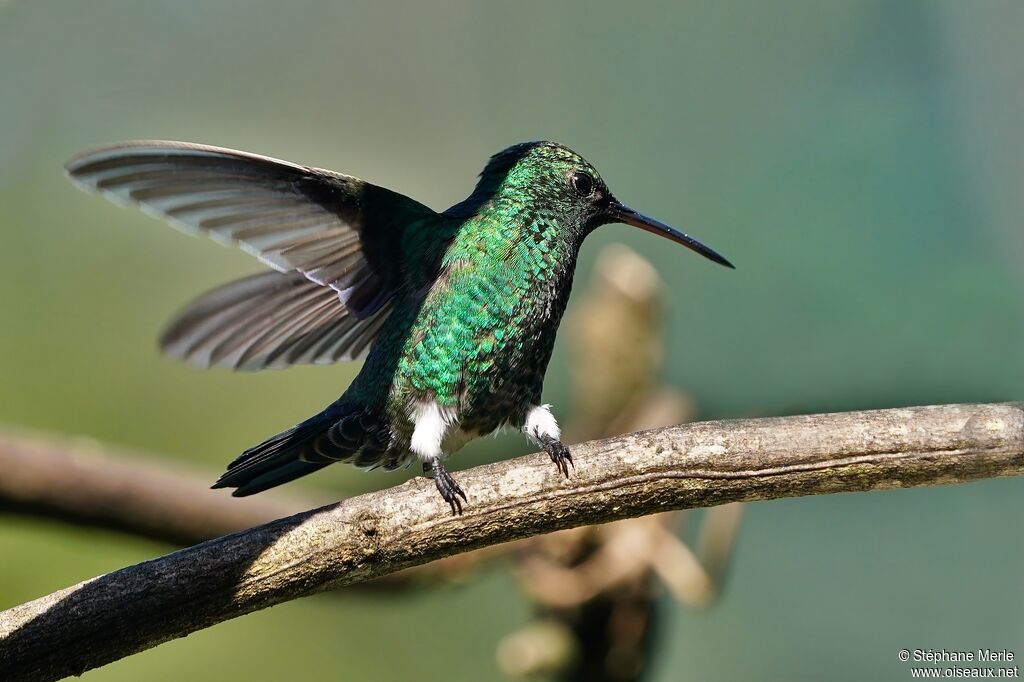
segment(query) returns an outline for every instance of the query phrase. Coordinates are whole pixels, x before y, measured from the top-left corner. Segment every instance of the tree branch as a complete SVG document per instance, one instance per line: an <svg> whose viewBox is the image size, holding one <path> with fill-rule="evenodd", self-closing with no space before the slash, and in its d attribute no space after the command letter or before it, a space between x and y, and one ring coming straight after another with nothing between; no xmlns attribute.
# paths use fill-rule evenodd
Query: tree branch
<svg viewBox="0 0 1024 682"><path fill-rule="evenodd" d="M205 543L108 574L0 613L0 678L7 680L53 680L84 671L237 616L326 589L358 583L459 552L570 527L644 515L661 511L794 496L944 484L1024 473L1024 410L1018 405L998 404L937 406L824 415L698 423L638 433L576 445L573 449L577 470L570 480L562 479L544 455L533 455L462 471L457 478L470 496L465 515L453 518L429 481L419 477L395 488L354 498Z"/></svg>
<svg viewBox="0 0 1024 682"><path fill-rule="evenodd" d="M318 491L305 497L289 496L276 490L264 495L236 499L209 487L215 476L194 473L161 456L112 448L87 438L62 438L13 430L0 434L0 513L10 513L127 533L138 537L185 546L194 544L317 507L332 499L329 491ZM405 571L390 574L360 586L371 590L405 588L431 583L463 581L482 562L496 554L495 550L462 554Z"/></svg>
<svg viewBox="0 0 1024 682"><path fill-rule="evenodd" d="M8 431L0 435L0 512L23 514L125 532L160 541L189 545L300 512L328 501L323 498L305 501L280 494L236 499L209 488L213 478L189 472L166 461L146 454L118 451L85 438L65 439Z"/></svg>

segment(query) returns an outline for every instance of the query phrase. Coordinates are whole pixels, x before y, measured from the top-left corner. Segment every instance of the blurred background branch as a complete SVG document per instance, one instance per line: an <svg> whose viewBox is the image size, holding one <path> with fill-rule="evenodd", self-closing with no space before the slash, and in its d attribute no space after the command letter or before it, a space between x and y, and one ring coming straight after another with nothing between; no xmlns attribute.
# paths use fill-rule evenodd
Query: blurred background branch
<svg viewBox="0 0 1024 682"><path fill-rule="evenodd" d="M649 652L658 632L657 605L663 585L678 603L693 607L709 607L720 590L742 516L740 503L709 509L700 528L701 539L695 554L679 536L689 519L684 512L673 512L551 534L523 542L515 556L515 573L536 614L534 620L502 639L496 656L503 672L512 677L552 676L563 681L624 682L641 679L648 668ZM661 383L664 357L664 284L652 265L626 246L614 243L600 252L586 292L570 316L572 419L567 428L571 441L586 440L687 422L696 414L692 399L678 389Z"/></svg>
<svg viewBox="0 0 1024 682"><path fill-rule="evenodd" d="M194 473L167 460L142 453L121 451L85 438L73 439L7 431L0 435L0 512L28 515L124 532L159 541L189 545L286 516L326 503L328 499L302 501L277 492L264 496L236 499L209 489L212 478Z"/></svg>

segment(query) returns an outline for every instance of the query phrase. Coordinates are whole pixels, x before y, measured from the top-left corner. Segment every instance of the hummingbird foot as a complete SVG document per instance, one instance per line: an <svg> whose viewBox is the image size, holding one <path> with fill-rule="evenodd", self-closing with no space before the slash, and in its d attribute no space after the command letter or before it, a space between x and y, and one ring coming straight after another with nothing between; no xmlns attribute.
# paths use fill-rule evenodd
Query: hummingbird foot
<svg viewBox="0 0 1024 682"><path fill-rule="evenodd" d="M575 467L569 448L559 440L551 436L543 435L538 439L539 443L562 474L567 478L569 477L569 464L575 469Z"/></svg>
<svg viewBox="0 0 1024 682"><path fill-rule="evenodd" d="M465 493L459 485L443 466L439 458L423 462L423 471L425 476L433 478L438 491L451 508L453 515L462 515L462 501L468 501Z"/></svg>
<svg viewBox="0 0 1024 682"><path fill-rule="evenodd" d="M551 460L565 477L569 478L569 465L575 466L568 447L560 441L561 431L551 411L549 404L533 406L527 414L523 428L524 432L530 440L547 452Z"/></svg>

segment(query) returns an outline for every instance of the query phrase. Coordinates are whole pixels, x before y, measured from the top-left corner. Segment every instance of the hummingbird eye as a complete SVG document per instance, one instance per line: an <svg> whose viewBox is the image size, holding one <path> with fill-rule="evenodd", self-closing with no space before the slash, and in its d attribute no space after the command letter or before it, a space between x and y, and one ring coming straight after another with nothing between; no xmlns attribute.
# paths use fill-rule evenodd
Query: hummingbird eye
<svg viewBox="0 0 1024 682"><path fill-rule="evenodd" d="M571 174L569 179L574 190L580 197L587 197L592 194L594 187L594 178L586 172L580 171Z"/></svg>

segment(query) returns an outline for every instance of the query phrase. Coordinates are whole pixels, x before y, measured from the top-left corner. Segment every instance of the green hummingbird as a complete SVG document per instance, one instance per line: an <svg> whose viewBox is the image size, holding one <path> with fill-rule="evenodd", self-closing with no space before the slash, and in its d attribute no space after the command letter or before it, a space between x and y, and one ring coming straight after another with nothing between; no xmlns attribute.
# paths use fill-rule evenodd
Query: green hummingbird
<svg viewBox="0 0 1024 682"><path fill-rule="evenodd" d="M593 166L564 145L543 141L513 145L490 158L469 198L440 213L408 197L351 176L230 149L180 142L138 140L83 153L66 164L68 175L79 186L161 217L180 229L242 248L271 268L209 292L188 305L162 334L161 347L166 354L198 366L249 370L365 359L363 367L344 394L320 413L240 454L212 487L234 487L233 496L249 496L339 462L390 470L419 461L453 514L461 513L466 494L444 467L445 458L470 440L506 427L518 428L568 476L572 458L549 405L541 403L543 379L570 290L581 243L599 226L619 221L668 238L722 265L733 267L726 259L694 239L617 201Z"/></svg>

